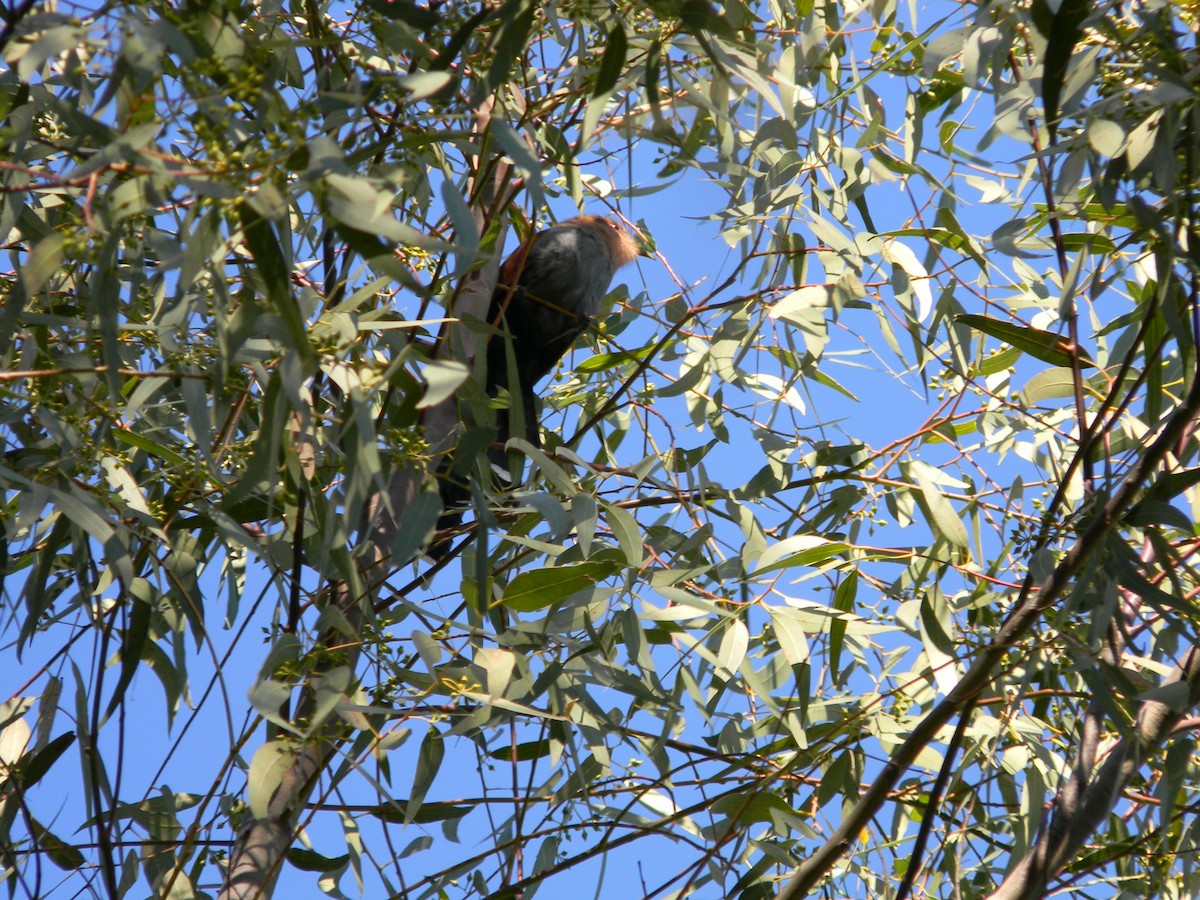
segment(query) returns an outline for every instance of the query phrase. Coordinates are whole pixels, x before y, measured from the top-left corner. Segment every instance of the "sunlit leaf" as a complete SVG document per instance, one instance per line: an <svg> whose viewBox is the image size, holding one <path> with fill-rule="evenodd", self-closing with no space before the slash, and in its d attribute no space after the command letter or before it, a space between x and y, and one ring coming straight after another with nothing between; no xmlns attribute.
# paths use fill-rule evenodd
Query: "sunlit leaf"
<svg viewBox="0 0 1200 900"><path fill-rule="evenodd" d="M295 761L296 752L295 748L282 741L266 742L256 750L250 764L247 780L248 803L252 814L259 818L264 818L268 815L271 800L285 773Z"/></svg>
<svg viewBox="0 0 1200 900"><path fill-rule="evenodd" d="M1074 358L1078 357L1080 364L1087 367L1095 365L1085 355L1072 349L1066 339L1058 335L1027 326L1011 323L980 315L965 314L957 316L957 320L977 330L997 338L1035 358L1054 365L1069 368Z"/></svg>
<svg viewBox="0 0 1200 900"><path fill-rule="evenodd" d="M501 602L507 607L519 612L532 612L546 608L580 591L588 589L618 571L615 563L590 561L582 563L545 568L523 572L516 576L505 589Z"/></svg>
<svg viewBox="0 0 1200 900"><path fill-rule="evenodd" d="M758 570L761 574L774 568L817 565L830 559L839 557L850 548L844 542L832 541L817 536L804 534L791 537L769 546L758 561Z"/></svg>

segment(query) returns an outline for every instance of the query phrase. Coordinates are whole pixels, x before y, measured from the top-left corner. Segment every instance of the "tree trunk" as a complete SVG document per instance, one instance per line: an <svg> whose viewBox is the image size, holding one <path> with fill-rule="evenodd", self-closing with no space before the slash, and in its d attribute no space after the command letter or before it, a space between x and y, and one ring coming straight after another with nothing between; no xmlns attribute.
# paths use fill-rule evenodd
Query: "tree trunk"
<svg viewBox="0 0 1200 900"><path fill-rule="evenodd" d="M246 900L269 897L295 833L297 819L320 776L345 739L340 737L317 738L299 748L270 798L266 815L253 820L236 838L219 900ZM403 465L390 474L387 490L378 492L368 501L357 539L369 541L369 552L358 555L359 585L340 584L334 589L332 600L355 631L360 628L380 589L396 566L408 561L391 559L391 550L405 511L418 495L427 472ZM472 200L478 234L484 234L490 218L506 207L514 192L509 184L510 166L497 161L494 166L485 169L482 158L476 160L477 189ZM483 319L496 284L502 247L499 241L494 256L465 279L453 303L455 313ZM454 445L458 414L455 396L425 410L421 421L431 452L431 467ZM449 323L442 342L447 356L470 365L474 357L477 334ZM352 642L348 647L342 635L329 635L330 642L347 647L341 664L356 670L360 647ZM481 145L490 122L491 102L476 111L475 134ZM297 705L294 721L306 721L316 700L313 691L306 691Z"/></svg>

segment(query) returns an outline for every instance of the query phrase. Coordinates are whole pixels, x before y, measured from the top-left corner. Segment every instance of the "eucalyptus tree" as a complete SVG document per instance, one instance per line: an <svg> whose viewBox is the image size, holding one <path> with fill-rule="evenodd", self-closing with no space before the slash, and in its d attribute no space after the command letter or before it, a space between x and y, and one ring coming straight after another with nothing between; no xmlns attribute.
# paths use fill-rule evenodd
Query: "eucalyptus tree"
<svg viewBox="0 0 1200 900"><path fill-rule="evenodd" d="M1196 891L1194 711L1200 692L1194 609L1200 275L1197 9L1192 2L919 4L620 2L109 3L97 8L28 1L11 6L0 26L0 231L6 255L0 325L5 562L1 608L7 667L0 718L0 859L12 894L245 898L302 889L401 897L560 895L581 882L603 897L1038 896L1060 886L1146 896ZM624 220L648 256L622 273L597 320L541 390L540 441L509 440L505 478L488 461L513 399L484 377L485 346L506 336L486 314L506 247L581 211ZM468 484L469 507L444 509Z"/></svg>

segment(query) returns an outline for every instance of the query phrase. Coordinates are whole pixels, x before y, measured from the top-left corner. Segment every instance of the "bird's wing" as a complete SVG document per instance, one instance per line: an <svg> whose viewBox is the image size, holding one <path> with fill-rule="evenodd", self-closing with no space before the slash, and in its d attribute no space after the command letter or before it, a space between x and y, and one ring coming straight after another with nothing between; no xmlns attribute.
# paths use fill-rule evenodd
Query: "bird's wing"
<svg viewBox="0 0 1200 900"><path fill-rule="evenodd" d="M578 226L562 225L547 230L537 236L519 276L519 282L534 299L566 313L589 318L595 315L613 274L607 246L600 237L589 229Z"/></svg>

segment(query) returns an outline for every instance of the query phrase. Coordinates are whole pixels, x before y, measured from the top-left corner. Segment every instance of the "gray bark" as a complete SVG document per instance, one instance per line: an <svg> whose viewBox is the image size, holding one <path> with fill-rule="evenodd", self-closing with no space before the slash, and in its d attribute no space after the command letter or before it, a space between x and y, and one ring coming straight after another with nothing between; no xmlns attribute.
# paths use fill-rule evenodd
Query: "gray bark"
<svg viewBox="0 0 1200 900"><path fill-rule="evenodd" d="M1082 758L1071 781L1055 800L1050 827L1044 829L1037 843L1011 870L989 900L1033 900L1044 897L1048 881L1065 867L1111 812L1124 789L1150 756L1158 752L1186 712L1200 702L1200 646L1193 646L1163 685L1186 684L1186 704L1173 704L1152 700L1144 703L1130 732L1113 747L1093 775L1091 770L1094 760Z"/></svg>

